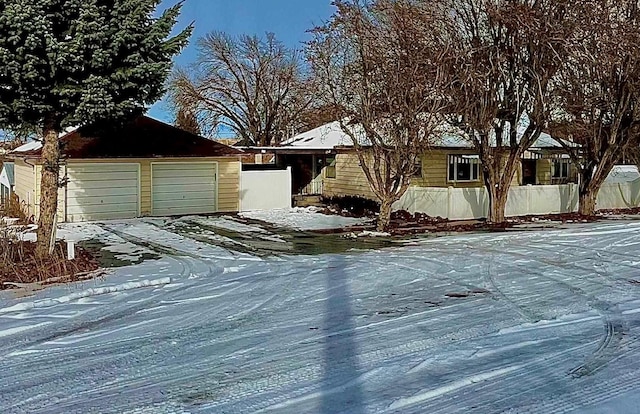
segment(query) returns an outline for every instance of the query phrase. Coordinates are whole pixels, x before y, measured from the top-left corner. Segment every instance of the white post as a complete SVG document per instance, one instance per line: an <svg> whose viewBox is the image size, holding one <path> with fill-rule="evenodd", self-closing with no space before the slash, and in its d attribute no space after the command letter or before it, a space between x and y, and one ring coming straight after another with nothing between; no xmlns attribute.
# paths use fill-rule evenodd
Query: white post
<svg viewBox="0 0 640 414"><path fill-rule="evenodd" d="M75 258L75 243L72 241L67 241L67 259L70 260L74 260Z"/></svg>
<svg viewBox="0 0 640 414"><path fill-rule="evenodd" d="M56 210L56 214L55 214L53 222L53 226L51 234L51 238L49 242L49 255L52 255L55 247L55 244L57 232L57 208Z"/></svg>

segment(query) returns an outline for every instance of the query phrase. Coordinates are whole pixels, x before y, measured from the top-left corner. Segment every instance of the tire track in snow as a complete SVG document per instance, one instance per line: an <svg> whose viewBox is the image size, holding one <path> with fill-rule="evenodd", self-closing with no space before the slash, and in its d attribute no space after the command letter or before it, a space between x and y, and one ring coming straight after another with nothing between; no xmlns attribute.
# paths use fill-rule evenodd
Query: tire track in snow
<svg viewBox="0 0 640 414"><path fill-rule="evenodd" d="M596 309L601 316L604 328L604 334L597 347L592 353L587 356L585 362L569 371L570 375L577 378L587 375L591 375L605 366L612 360L627 353L621 350L620 342L627 331L624 325L622 317L619 310L613 305L604 301L597 299L592 295L580 288L547 275L540 272L539 276L566 287L572 292L586 300L588 304L591 308ZM516 306L515 302L511 301Z"/></svg>

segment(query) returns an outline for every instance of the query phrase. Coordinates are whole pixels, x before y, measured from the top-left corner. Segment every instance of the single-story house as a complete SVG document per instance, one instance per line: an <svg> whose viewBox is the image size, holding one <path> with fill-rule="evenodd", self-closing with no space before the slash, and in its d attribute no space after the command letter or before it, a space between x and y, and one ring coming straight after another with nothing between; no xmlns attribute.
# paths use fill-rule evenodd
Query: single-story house
<svg viewBox="0 0 640 414"><path fill-rule="evenodd" d="M14 162L4 162L0 171L0 205L7 205L14 190L15 181L14 178Z"/></svg>
<svg viewBox="0 0 640 414"><path fill-rule="evenodd" d="M282 142L279 146L267 147L241 147L246 153L254 155L255 169L261 166L271 166L282 169L288 167L292 169L292 195L322 195L324 178L335 176L337 150L351 145L351 139L342 132L339 122L335 121L294 136ZM245 164L248 169L253 166Z"/></svg>
<svg viewBox="0 0 640 414"><path fill-rule="evenodd" d="M69 222L132 218L142 216L164 216L238 211L241 164L239 150L187 132L145 116L141 116L123 126L100 130L87 126L63 134L60 138L62 156L61 179L62 185L59 190L58 220ZM15 193L30 216L38 217L40 201L40 181L43 164L40 142L32 142L13 151L10 155L14 160Z"/></svg>
<svg viewBox="0 0 640 414"><path fill-rule="evenodd" d="M375 199L353 148L351 138L342 131L339 122L332 122L285 140L279 147L262 148L258 147L248 147L244 151L256 153L275 153L275 164L291 166L294 183L293 190L294 194L318 194L326 197L355 196ZM445 187L464 188L483 187L479 156L469 143L456 135L444 134L441 140L423 155L412 182L414 186L427 187ZM577 169L572 164L569 156L560 144L547 134L543 133L523 155L512 185L542 185L565 184L577 181Z"/></svg>

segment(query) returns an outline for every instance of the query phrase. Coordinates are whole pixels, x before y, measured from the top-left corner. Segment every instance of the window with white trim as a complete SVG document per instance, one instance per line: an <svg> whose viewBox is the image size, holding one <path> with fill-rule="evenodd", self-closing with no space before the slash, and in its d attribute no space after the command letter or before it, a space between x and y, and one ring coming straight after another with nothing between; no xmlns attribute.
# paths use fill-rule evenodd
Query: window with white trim
<svg viewBox="0 0 640 414"><path fill-rule="evenodd" d="M479 155L449 155L448 162L448 182L470 182L479 180Z"/></svg>
<svg viewBox="0 0 640 414"><path fill-rule="evenodd" d="M566 179L569 177L570 165L570 159L554 159L552 165L552 179Z"/></svg>

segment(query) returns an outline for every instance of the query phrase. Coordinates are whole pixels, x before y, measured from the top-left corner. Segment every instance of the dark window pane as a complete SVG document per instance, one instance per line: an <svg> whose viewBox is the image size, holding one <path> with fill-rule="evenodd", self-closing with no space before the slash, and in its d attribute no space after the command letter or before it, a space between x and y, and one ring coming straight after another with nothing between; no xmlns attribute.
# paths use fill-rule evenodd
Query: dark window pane
<svg viewBox="0 0 640 414"><path fill-rule="evenodd" d="M455 176L455 158L450 156L449 159L449 169L448 180L451 181L455 181L456 177Z"/></svg>
<svg viewBox="0 0 640 414"><path fill-rule="evenodd" d="M471 168L472 164L469 162L465 162L467 163L458 163L457 168L457 175L456 179L459 181L470 181L471 179Z"/></svg>

